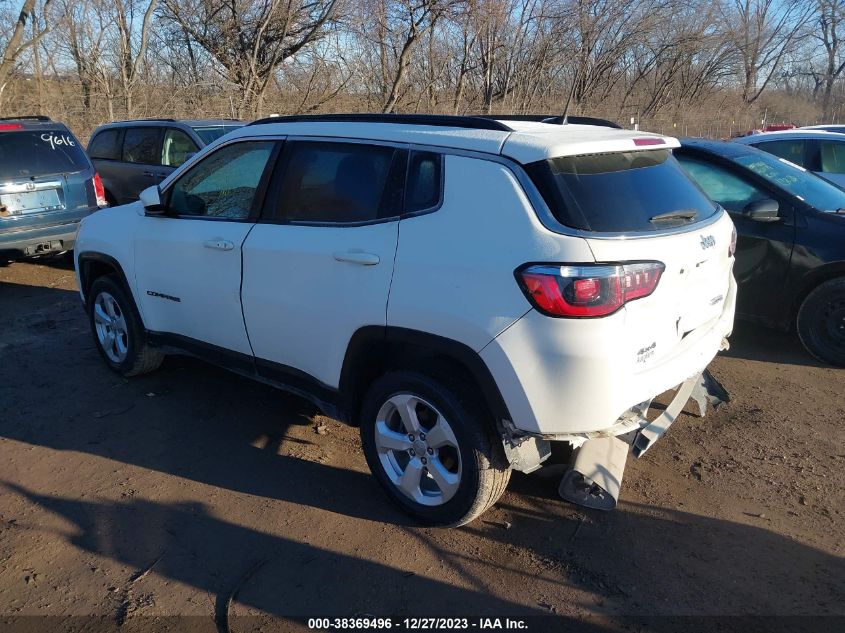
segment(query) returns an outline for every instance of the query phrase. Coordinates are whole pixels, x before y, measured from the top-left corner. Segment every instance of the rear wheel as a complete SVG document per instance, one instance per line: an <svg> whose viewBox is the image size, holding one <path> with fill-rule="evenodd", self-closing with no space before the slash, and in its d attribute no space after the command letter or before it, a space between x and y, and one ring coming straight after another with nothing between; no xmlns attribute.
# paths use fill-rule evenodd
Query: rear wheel
<svg viewBox="0 0 845 633"><path fill-rule="evenodd" d="M143 325L134 303L128 293L114 276L108 275L95 279L88 296L88 308L89 320L96 345L102 357L111 369L126 377L144 374L157 369L163 361L164 355L149 345Z"/></svg>
<svg viewBox="0 0 845 633"><path fill-rule="evenodd" d="M799 310L797 320L797 330L800 338L806 349L815 357L823 362L839 366L845 366L845 278L839 278L823 282L807 296Z"/></svg>
<svg viewBox="0 0 845 633"><path fill-rule="evenodd" d="M360 430L364 452L371 471L393 501L422 523L453 527L468 523L495 503L504 491L510 477L510 469L504 457L502 449L479 407L460 393L425 375L407 371L397 371L385 375L375 381L369 390L362 408Z"/></svg>

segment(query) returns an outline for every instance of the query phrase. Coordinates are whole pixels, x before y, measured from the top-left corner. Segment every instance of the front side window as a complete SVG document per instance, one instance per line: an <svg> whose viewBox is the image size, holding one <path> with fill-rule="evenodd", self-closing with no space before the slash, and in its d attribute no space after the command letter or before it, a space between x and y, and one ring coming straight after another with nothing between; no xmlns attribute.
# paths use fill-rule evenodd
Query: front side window
<svg viewBox="0 0 845 633"><path fill-rule="evenodd" d="M240 142L221 148L188 170L170 189L168 209L171 214L181 216L196 216L234 220L245 219L249 217L256 201L256 195L261 179L273 150L274 142Z"/></svg>
<svg viewBox="0 0 845 633"><path fill-rule="evenodd" d="M386 194L389 181L393 187L392 168L397 151L392 147L347 143L293 141L288 143L281 182L277 218L288 221L342 223L370 221L399 214L400 209L388 208L395 205L396 196Z"/></svg>
<svg viewBox="0 0 845 633"><path fill-rule="evenodd" d="M193 126L192 128L202 140L205 145L208 145L225 135L231 132L241 128L244 124L234 124L213 125Z"/></svg>
<svg viewBox="0 0 845 633"><path fill-rule="evenodd" d="M162 147L161 165L179 168L187 159L191 155L199 151L195 142L186 134L180 130L172 128L168 128L164 136Z"/></svg>
<svg viewBox="0 0 845 633"><path fill-rule="evenodd" d="M804 158L805 144L804 140L789 139L785 140L771 141L754 144L757 148L789 161L796 165L802 166L806 167Z"/></svg>
<svg viewBox="0 0 845 633"><path fill-rule="evenodd" d="M120 129L115 128L101 131L93 138L89 144L88 151L89 156L94 159L120 160L121 156Z"/></svg>
<svg viewBox="0 0 845 633"><path fill-rule="evenodd" d="M742 213L750 203L771 197L753 184L722 167L706 162L684 156L677 158L682 166L692 177L710 198L732 213Z"/></svg>
<svg viewBox="0 0 845 633"><path fill-rule="evenodd" d="M669 150L645 150L558 157L529 164L525 167L558 221L567 226L587 231L612 232L649 232L700 221L713 216L718 209L688 177Z"/></svg>
<svg viewBox="0 0 845 633"><path fill-rule="evenodd" d="M130 128L126 130L124 138L123 151L123 161L133 163L153 165L159 164L160 160L159 147L160 133L162 129L154 127L141 127L137 128Z"/></svg>

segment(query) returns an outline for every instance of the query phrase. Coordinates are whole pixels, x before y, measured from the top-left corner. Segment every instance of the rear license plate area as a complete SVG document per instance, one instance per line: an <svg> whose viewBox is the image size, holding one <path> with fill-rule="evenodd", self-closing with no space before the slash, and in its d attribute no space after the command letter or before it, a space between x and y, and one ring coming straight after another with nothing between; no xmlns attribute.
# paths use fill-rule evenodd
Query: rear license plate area
<svg viewBox="0 0 845 633"><path fill-rule="evenodd" d="M59 198L58 191L54 189L49 189L45 190L4 194L0 194L0 207L4 208L6 213L10 215L19 215L36 212L50 211L63 208L63 206Z"/></svg>

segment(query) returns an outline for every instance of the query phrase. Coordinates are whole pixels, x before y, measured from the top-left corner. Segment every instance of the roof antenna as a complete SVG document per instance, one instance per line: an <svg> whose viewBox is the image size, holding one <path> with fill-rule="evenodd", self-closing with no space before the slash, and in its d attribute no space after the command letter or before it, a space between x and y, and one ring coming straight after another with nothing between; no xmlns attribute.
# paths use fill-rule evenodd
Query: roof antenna
<svg viewBox="0 0 845 633"><path fill-rule="evenodd" d="M565 125L568 124L568 112L570 104L574 94L579 76L578 70L576 70L575 76L574 76L571 89L561 118L561 125Z"/></svg>

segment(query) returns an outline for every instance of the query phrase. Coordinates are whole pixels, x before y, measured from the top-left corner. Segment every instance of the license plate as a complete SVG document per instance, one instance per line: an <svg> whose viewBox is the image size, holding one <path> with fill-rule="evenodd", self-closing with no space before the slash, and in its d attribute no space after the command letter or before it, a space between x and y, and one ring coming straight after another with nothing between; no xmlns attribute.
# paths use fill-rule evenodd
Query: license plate
<svg viewBox="0 0 845 633"><path fill-rule="evenodd" d="M7 213L14 215L39 211L48 211L63 208L59 198L58 191L54 189L47 189L47 190L24 192L0 195L0 206L5 207Z"/></svg>

